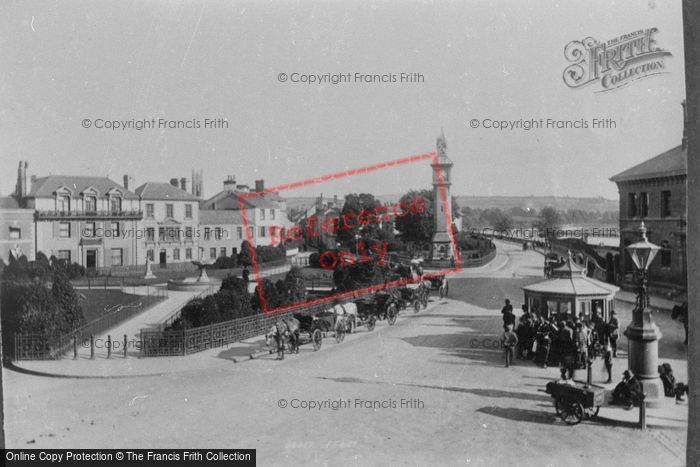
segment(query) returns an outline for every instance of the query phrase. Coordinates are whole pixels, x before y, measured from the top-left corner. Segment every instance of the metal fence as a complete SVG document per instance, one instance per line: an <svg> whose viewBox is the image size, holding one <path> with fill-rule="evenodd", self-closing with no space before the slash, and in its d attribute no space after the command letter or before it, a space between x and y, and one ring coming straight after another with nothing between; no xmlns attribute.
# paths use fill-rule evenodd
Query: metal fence
<svg viewBox="0 0 700 467"><path fill-rule="evenodd" d="M98 318L64 335L19 334L15 334L15 345L13 359L18 360L45 360L60 359L73 346L80 346L89 341L92 336L97 336L140 313L158 301L163 296L163 292L152 286L149 290L150 294L128 304L116 306Z"/></svg>
<svg viewBox="0 0 700 467"><path fill-rule="evenodd" d="M141 330L141 356L146 357L171 356L186 355L218 347L265 334L276 321L292 316L295 313L313 313L327 307L323 305L316 305L302 310L296 310L270 315L254 315L200 327L177 331L164 331L145 329Z"/></svg>

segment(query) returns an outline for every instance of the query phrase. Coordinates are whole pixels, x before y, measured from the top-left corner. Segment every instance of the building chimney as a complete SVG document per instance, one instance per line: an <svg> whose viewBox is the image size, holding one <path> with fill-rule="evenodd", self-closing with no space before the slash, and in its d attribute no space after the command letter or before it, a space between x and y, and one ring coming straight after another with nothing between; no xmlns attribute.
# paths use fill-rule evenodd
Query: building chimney
<svg viewBox="0 0 700 467"><path fill-rule="evenodd" d="M258 192L263 192L264 190L264 179L259 179L261 180L255 180L255 191Z"/></svg>
<svg viewBox="0 0 700 467"><path fill-rule="evenodd" d="M243 185L236 185L236 190L242 192L248 192L250 191L250 187L247 185L241 184Z"/></svg>
<svg viewBox="0 0 700 467"><path fill-rule="evenodd" d="M687 149L687 130L688 124L687 111L686 100L683 100L681 104L683 108L683 116L684 120L682 142L682 149Z"/></svg>
<svg viewBox="0 0 700 467"><path fill-rule="evenodd" d="M236 185L236 183L235 176L231 175L228 175L224 181L223 184L223 190L231 192L235 191Z"/></svg>
<svg viewBox="0 0 700 467"><path fill-rule="evenodd" d="M179 183L177 178L171 178L170 180L170 184L175 187L179 187Z"/></svg>
<svg viewBox="0 0 700 467"><path fill-rule="evenodd" d="M186 193L187 189L187 181L186 177L182 177L181 179L180 177L180 186L181 190L185 191Z"/></svg>
<svg viewBox="0 0 700 467"><path fill-rule="evenodd" d="M134 178L131 176L127 174L126 173L123 177L123 185L125 189L130 190L135 188Z"/></svg>
<svg viewBox="0 0 700 467"><path fill-rule="evenodd" d="M26 173L28 165L26 161L19 161L18 169L17 174L17 179L15 191L15 196L18 200L18 201L26 197L27 193L27 182Z"/></svg>

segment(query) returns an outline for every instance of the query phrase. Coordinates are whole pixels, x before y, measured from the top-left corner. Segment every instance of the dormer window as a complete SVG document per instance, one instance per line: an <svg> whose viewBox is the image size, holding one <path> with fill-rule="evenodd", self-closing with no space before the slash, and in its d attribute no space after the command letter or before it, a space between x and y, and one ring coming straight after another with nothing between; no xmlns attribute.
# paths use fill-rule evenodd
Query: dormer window
<svg viewBox="0 0 700 467"><path fill-rule="evenodd" d="M112 213L118 213L122 211L122 199L118 197L112 197L110 201L111 209Z"/></svg>
<svg viewBox="0 0 700 467"><path fill-rule="evenodd" d="M95 212L97 209L97 200L95 196L89 195L91 196L85 196L84 202L85 204L85 211L90 212Z"/></svg>
<svg viewBox="0 0 700 467"><path fill-rule="evenodd" d="M60 211L66 212L70 211L70 196L66 195L61 195L57 196L57 210Z"/></svg>

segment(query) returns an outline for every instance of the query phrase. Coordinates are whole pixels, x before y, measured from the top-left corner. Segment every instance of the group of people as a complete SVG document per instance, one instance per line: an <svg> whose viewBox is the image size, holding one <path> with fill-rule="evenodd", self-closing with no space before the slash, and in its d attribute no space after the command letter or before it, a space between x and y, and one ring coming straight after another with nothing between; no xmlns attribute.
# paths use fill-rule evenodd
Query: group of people
<svg viewBox="0 0 700 467"><path fill-rule="evenodd" d="M531 312L526 305L522 306L522 315L517 319L509 299L506 298L502 313L504 332L501 338L506 358L506 366L510 366L515 358L533 361L537 364L545 368L549 365L559 365L566 370L566 378L573 378L576 369L586 368L589 362L599 356L603 358L608 374L608 384L612 377L612 359L617 356L617 343L619 336L619 321L614 311L611 311L609 320L605 322L600 309L594 310L590 316L581 314L573 317L563 316L558 319L539 315L537 312Z"/></svg>

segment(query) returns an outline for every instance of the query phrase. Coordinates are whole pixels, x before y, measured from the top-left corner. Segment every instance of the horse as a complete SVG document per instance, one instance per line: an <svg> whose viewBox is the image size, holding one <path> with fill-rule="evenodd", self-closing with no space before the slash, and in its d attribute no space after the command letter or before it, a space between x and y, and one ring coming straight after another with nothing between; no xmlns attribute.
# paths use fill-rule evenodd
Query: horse
<svg viewBox="0 0 700 467"><path fill-rule="evenodd" d="M351 334L356 327L357 323L357 319L358 311L357 305L353 302L346 303L338 303L333 307L333 311L348 329Z"/></svg>
<svg viewBox="0 0 700 467"><path fill-rule="evenodd" d="M275 340L278 354L278 360L283 360L285 343L289 343L290 351L292 353L298 353L300 337L300 322L295 318L288 318L277 321L266 335L266 345L271 346L273 338Z"/></svg>

